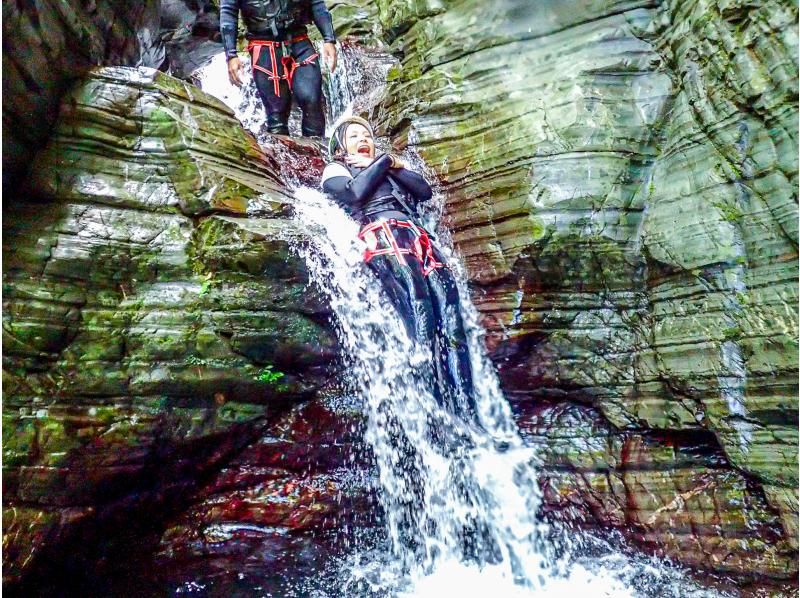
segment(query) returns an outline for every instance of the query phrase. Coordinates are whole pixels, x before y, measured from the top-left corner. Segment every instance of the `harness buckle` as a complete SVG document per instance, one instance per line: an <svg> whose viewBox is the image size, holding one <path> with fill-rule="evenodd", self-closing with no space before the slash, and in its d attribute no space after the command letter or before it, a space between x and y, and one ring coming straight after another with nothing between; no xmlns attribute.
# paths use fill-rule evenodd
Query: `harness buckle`
<svg viewBox="0 0 800 598"><path fill-rule="evenodd" d="M437 261L434 255L431 240L427 232L410 221L393 219L380 219L365 225L358 234L359 238L367 244L364 254L364 261L368 263L374 257L383 255L394 257L400 265L407 265L404 255L410 255L418 259L422 267L423 275L427 276L436 269L445 267L444 263ZM392 227L405 228L411 230L414 235L414 240L411 248L401 247L394 234ZM383 238L379 237L378 231L383 231ZM382 241L385 247L379 247Z"/></svg>
<svg viewBox="0 0 800 598"><path fill-rule="evenodd" d="M265 40L251 40L246 50L251 54L251 69L263 72L273 82L275 97L281 97L280 86L280 80L286 80L290 90L292 90L294 73L300 67L311 63L320 56L316 51L308 58L299 63L292 57L290 44L309 39L307 34L301 34L290 39L281 41ZM265 46L269 48L272 70L258 65L261 49ZM283 68L283 74L279 74L280 70L275 48L280 48L281 59L280 64Z"/></svg>

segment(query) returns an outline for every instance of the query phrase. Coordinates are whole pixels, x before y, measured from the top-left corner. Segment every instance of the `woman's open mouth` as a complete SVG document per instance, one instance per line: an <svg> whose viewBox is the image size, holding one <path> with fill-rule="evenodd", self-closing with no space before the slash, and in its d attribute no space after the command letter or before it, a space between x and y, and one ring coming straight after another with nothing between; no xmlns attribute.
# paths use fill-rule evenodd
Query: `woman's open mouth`
<svg viewBox="0 0 800 598"><path fill-rule="evenodd" d="M370 149L368 145L364 144L357 147L357 152L360 154L364 154L369 155L370 153Z"/></svg>

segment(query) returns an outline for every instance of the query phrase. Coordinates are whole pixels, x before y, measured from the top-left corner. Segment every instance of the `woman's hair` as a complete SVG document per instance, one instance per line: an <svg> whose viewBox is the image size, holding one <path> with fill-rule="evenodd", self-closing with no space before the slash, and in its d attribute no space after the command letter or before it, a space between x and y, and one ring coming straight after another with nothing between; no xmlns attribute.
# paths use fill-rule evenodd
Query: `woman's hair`
<svg viewBox="0 0 800 598"><path fill-rule="evenodd" d="M370 135L374 138L374 133L372 127L368 121L358 116L349 116L341 120L334 130L329 141L329 150L330 158L334 160L342 159L345 149L345 137L347 129L351 124L359 124L363 126L369 131Z"/></svg>

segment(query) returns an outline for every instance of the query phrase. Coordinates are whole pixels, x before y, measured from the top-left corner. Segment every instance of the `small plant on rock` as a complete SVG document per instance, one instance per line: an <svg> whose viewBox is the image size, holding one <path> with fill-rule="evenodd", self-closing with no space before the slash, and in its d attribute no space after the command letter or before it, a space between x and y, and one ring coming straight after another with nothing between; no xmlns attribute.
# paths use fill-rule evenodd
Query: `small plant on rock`
<svg viewBox="0 0 800 598"><path fill-rule="evenodd" d="M255 380L266 383L271 384L275 383L286 375L282 372L273 370L274 366L270 364L266 366L255 376Z"/></svg>

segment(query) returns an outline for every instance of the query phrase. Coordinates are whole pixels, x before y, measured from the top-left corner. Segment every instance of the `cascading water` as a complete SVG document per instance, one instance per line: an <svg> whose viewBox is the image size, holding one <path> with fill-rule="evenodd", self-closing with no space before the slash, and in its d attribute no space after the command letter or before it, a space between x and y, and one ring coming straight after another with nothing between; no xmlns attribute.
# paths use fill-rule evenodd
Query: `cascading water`
<svg viewBox="0 0 800 598"><path fill-rule="evenodd" d="M367 53L359 47L344 41L339 48L337 69L325 79L328 121L331 125L344 114L357 113L375 104L384 87L389 69L396 61L391 55L377 51Z"/></svg>
<svg viewBox="0 0 800 598"><path fill-rule="evenodd" d="M498 401L497 382L475 351L477 406L486 431L477 429L438 407L433 393L430 351L409 341L401 321L381 293L379 282L361 267L362 251L354 242L358 231L354 222L314 190L298 190L296 216L311 233L314 243L300 249L315 283L324 290L338 319L340 340L348 358L350 384L363 396L368 411L366 436L378 463L382 502L388 526L391 551L397 565L390 587L401 586L401 575L410 575L410 580L427 575L442 562L496 563L505 578L531 583L540 577L546 563L537 548L541 525L533 520L539 499L530 462L533 456L515 433L506 403Z"/></svg>
<svg viewBox="0 0 800 598"><path fill-rule="evenodd" d="M307 262L312 282L325 293L335 316L348 373L347 383L361 398L367 421L365 436L376 462L378 493L385 523L385 537L364 545L335 568L335 592L314 587L315 596L552 596L590 591L594 596L715 596L686 582L678 571L644 559L633 559L597 542L590 556L582 556L560 531L537 520L540 494L536 479L535 454L521 440L493 369L482 350L482 335L456 257L448 255L459 280L463 319L467 325L480 426L470 424L439 407L433 395L430 351L409 341L401 321L382 292L380 283L363 264L357 224L318 191L301 187L296 191L295 218L307 233L308 241L294 248ZM251 84L240 90L228 85L224 60L212 63L198 76L202 87L231 106L245 125L265 142L271 142L261 129L263 110ZM345 55L336 77L329 81L329 89L339 89L329 104L331 119L352 110L353 101L368 94L360 85L375 85L372 77L354 77L346 69L364 63L363 57Z"/></svg>
<svg viewBox="0 0 800 598"><path fill-rule="evenodd" d="M677 571L609 551L603 557L581 558L574 554L565 538L536 519L540 496L536 480L535 455L520 439L492 366L480 348L482 342L475 311L461 289L462 312L469 331L470 352L481 428L471 425L439 407L433 395L429 350L408 340L402 322L381 291L380 283L363 264L357 224L319 192L304 187L296 191L296 218L307 231L310 241L295 248L306 261L314 284L324 291L337 318L339 336L348 366L347 383L362 397L367 415L366 440L373 451L378 470L380 497L387 525L385 545L346 560L338 576L347 589L344 595L403 596L551 596L590 590L596 596L707 596L711 595L681 580Z"/></svg>

